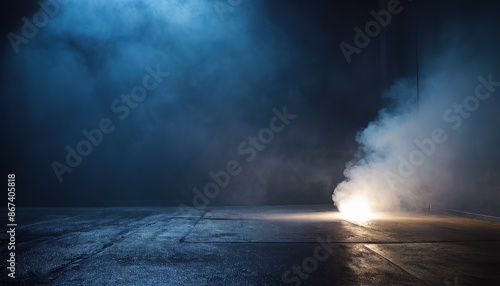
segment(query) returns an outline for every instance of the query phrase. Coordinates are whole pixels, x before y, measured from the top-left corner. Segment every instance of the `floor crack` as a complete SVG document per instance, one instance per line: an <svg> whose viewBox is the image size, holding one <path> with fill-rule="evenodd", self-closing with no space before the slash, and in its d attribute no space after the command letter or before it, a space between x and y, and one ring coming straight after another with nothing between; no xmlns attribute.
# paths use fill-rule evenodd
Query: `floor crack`
<svg viewBox="0 0 500 286"><path fill-rule="evenodd" d="M430 285L428 283L423 280L405 269L389 259L390 258L385 257L382 253L371 248L366 245L364 245L365 248L387 261L391 264L400 269L405 273L413 277L421 282L426 285Z"/></svg>
<svg viewBox="0 0 500 286"><path fill-rule="evenodd" d="M63 264L56 268L50 271L47 276L50 281L54 281L59 275L61 273L66 269L72 265L74 265L86 260L104 251L117 243L121 242L130 235L138 232L143 228L157 223L156 221L152 221L143 225L135 230L126 232L127 231L122 231L117 234L117 238L111 240L103 245L99 248L89 253L81 255L64 264Z"/></svg>
<svg viewBox="0 0 500 286"><path fill-rule="evenodd" d="M203 219L206 214L208 211L209 210L205 209L201 216L198 218L192 227L192 228L187 231L179 240L180 243L184 243L186 238L194 229L201 219Z"/></svg>

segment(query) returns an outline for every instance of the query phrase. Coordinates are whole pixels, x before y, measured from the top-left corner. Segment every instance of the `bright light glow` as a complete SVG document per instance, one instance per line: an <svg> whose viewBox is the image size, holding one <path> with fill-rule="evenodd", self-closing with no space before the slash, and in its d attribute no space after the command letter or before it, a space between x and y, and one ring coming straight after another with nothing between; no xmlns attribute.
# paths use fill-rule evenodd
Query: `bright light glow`
<svg viewBox="0 0 500 286"><path fill-rule="evenodd" d="M342 217L347 220L358 221L366 221L371 219L375 217L375 216L367 200L360 198L355 198L348 201L343 201L338 207Z"/></svg>

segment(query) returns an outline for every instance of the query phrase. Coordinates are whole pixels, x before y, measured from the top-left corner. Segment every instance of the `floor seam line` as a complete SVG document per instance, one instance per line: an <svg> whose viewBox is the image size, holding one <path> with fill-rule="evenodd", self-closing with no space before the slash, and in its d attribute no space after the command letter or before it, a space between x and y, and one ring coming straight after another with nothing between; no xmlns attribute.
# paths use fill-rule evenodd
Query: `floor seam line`
<svg viewBox="0 0 500 286"><path fill-rule="evenodd" d="M179 243L184 243L187 236L191 234L191 233L200 221L203 219L207 212L207 209L205 209L201 216L198 219L194 224L191 229L190 229L179 239Z"/></svg>
<svg viewBox="0 0 500 286"><path fill-rule="evenodd" d="M413 277L419 281L426 285L431 285L424 281L420 278L409 272L405 269L389 259L380 253L364 245L364 247L370 251L371 252L381 257L385 260L389 262L391 264L402 270L405 274L406 273L412 277Z"/></svg>

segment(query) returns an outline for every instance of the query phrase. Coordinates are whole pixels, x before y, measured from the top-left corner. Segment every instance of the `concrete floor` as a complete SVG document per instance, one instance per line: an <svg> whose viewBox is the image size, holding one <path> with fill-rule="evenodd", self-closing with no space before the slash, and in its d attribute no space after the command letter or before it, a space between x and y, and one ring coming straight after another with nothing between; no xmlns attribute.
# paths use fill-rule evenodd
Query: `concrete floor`
<svg viewBox="0 0 500 286"><path fill-rule="evenodd" d="M17 209L16 281L7 277L7 268L1 267L0 284L45 285L358 285L500 285L500 224L464 218L427 213L384 214L371 222L352 222L344 220L328 206L272 206L266 207L213 207L203 213L183 215L175 208L111 208L89 209ZM0 237L2 248L0 254L3 262L9 257L5 245L7 237L4 229Z"/></svg>

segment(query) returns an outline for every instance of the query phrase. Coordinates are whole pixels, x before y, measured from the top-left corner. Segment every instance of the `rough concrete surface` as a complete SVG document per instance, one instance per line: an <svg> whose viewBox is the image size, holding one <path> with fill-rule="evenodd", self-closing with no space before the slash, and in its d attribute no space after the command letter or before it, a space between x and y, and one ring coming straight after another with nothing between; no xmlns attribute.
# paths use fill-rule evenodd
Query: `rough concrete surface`
<svg viewBox="0 0 500 286"><path fill-rule="evenodd" d="M255 207L211 207L200 213L183 214L176 208L17 209L16 248L16 279L7 277L6 260L9 254L6 247L8 237L4 228L0 237L2 245L0 254L5 266L1 269L0 285L196 285L455 285L500 285L500 224L433 213L386 213L373 220L362 222L346 221L329 206L259 206Z"/></svg>

